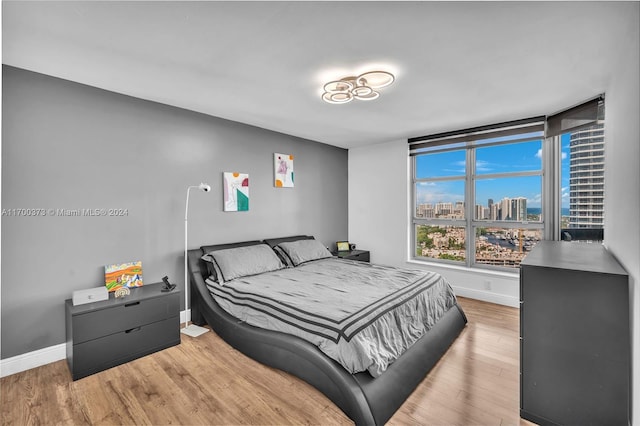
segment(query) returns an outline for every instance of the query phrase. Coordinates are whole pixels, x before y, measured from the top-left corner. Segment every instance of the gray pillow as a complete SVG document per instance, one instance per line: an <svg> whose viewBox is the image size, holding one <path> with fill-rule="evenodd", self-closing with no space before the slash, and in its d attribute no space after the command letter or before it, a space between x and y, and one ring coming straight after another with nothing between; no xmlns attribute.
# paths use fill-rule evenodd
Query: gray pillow
<svg viewBox="0 0 640 426"><path fill-rule="evenodd" d="M220 271L221 278L225 281L229 281L238 278L281 269L285 267L274 251L267 244L254 245L214 251L208 253L214 260Z"/></svg>
<svg viewBox="0 0 640 426"><path fill-rule="evenodd" d="M216 282L222 285L224 282L220 269L216 263L212 255L213 251L202 256L201 259L204 260L207 267L208 277L211 281Z"/></svg>
<svg viewBox="0 0 640 426"><path fill-rule="evenodd" d="M332 257L332 255L324 245L320 241L313 239L308 239L304 240L300 240L292 242L285 242L278 244L278 245L289 258L294 266L298 266L302 263L314 260Z"/></svg>

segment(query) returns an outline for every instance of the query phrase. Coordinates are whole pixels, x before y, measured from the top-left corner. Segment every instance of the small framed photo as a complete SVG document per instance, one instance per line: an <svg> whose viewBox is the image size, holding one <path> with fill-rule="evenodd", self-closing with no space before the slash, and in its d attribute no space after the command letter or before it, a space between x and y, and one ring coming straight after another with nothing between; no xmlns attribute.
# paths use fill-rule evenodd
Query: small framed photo
<svg viewBox="0 0 640 426"><path fill-rule="evenodd" d="M348 241L339 241L336 243L337 247L337 251L348 251L350 250L350 246Z"/></svg>
<svg viewBox="0 0 640 426"><path fill-rule="evenodd" d="M105 265L105 282L108 292L114 292L122 287L134 288L135 287L143 287L142 265L141 261L140 261L109 265Z"/></svg>

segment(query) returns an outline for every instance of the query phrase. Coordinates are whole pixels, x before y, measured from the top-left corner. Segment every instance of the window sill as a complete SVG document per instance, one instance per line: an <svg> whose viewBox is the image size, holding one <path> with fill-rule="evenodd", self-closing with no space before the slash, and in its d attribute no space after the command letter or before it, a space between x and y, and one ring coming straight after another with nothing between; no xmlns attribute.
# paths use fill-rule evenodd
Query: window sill
<svg viewBox="0 0 640 426"><path fill-rule="evenodd" d="M473 268L436 262L431 262L413 259L408 259L405 263L429 267L434 267L464 272L498 277L519 279L519 269L514 272L496 270L479 268L480 267Z"/></svg>

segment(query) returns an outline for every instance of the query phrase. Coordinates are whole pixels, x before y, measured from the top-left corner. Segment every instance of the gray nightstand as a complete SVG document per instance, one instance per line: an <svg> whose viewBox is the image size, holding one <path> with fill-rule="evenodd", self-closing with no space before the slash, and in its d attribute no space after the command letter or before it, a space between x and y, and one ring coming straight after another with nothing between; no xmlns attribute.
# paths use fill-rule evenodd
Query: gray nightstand
<svg viewBox="0 0 640 426"><path fill-rule="evenodd" d="M333 255L344 259L356 260L366 262L370 262L370 252L365 250L352 250L348 251L342 251L338 252L336 251L332 252Z"/></svg>
<svg viewBox="0 0 640 426"><path fill-rule="evenodd" d="M71 298L65 301L66 319L66 341L67 361L74 381L81 378L180 343L180 292L176 290L169 292L161 292L162 282L131 289L131 295L116 299L112 292L108 300L73 306Z"/></svg>

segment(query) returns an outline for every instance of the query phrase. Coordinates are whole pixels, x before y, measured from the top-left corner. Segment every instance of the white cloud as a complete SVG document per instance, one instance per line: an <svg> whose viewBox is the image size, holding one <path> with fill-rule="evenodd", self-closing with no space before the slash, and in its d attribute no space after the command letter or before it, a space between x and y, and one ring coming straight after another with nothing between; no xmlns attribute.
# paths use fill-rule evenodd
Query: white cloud
<svg viewBox="0 0 640 426"><path fill-rule="evenodd" d="M541 202L542 198L541 194L534 194L534 195L527 197L527 207L530 208L540 208L541 206Z"/></svg>
<svg viewBox="0 0 640 426"><path fill-rule="evenodd" d="M542 159L542 149L539 149L535 155L536 158L541 159ZM563 151L561 153L561 159L564 160L567 158L567 153Z"/></svg>
<svg viewBox="0 0 640 426"><path fill-rule="evenodd" d="M477 160L476 163L476 171L479 172L488 172L494 170L492 169L494 168L490 167L491 163L481 160Z"/></svg>
<svg viewBox="0 0 640 426"><path fill-rule="evenodd" d="M458 193L455 187L450 187L447 183L427 182L426 181L424 186L419 186L416 196L419 204L430 203L463 201L464 197L464 194Z"/></svg>

